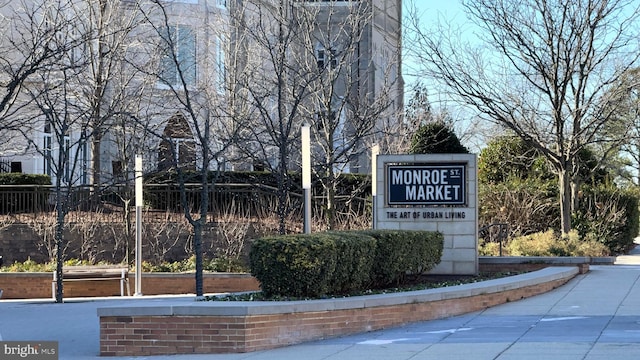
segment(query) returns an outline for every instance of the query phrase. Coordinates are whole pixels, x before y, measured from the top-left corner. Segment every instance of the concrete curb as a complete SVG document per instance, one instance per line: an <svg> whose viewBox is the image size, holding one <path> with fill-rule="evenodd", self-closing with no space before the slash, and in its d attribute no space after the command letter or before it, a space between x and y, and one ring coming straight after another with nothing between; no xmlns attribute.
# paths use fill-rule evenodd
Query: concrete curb
<svg viewBox="0 0 640 360"><path fill-rule="evenodd" d="M272 314L314 312L354 309L428 302L467 297L485 294L492 294L572 277L579 273L578 267L548 267L537 271L499 279L442 288L407 292L361 296L347 298L298 301L268 302L229 302L201 301L187 304L183 301L167 300L161 305L126 306L98 308L97 312L99 317L126 316L218 316L268 315Z"/></svg>
<svg viewBox="0 0 640 360"><path fill-rule="evenodd" d="M479 257L479 264L503 265L508 264L538 264L561 265L577 265L581 264L602 265L613 265L616 260L616 256L598 257L592 257L588 256L578 257L554 257L532 256L528 257L510 256L499 257L495 256L483 256Z"/></svg>

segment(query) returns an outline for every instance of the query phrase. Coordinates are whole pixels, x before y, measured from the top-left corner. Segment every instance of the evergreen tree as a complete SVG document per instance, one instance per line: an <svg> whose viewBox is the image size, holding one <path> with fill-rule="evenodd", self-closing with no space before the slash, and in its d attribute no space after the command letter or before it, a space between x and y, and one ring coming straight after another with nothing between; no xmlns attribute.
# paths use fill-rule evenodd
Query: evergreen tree
<svg viewBox="0 0 640 360"><path fill-rule="evenodd" d="M446 125L442 122L434 122L421 125L413 136L410 151L411 154L459 153L469 153L468 149L462 145L459 139L451 128Z"/></svg>

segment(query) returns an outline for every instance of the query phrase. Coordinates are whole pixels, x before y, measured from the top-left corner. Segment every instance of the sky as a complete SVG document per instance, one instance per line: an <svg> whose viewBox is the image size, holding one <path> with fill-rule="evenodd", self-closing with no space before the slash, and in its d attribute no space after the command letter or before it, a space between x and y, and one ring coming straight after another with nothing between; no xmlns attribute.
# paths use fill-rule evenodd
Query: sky
<svg viewBox="0 0 640 360"><path fill-rule="evenodd" d="M437 18L437 16L443 16L447 18L452 18L458 15L464 17L460 3L460 0L409 0L403 2L403 11L406 11L415 5L424 16L426 20L430 18Z"/></svg>
<svg viewBox="0 0 640 360"><path fill-rule="evenodd" d="M415 7L420 15L420 21L426 28L430 24L435 24L439 21L445 23L450 23L455 26L466 24L466 16L463 8L459 0L403 0L403 11L405 15ZM427 88L429 101L432 107L436 112L444 110L448 113L456 120L454 126L454 130L461 139L462 143L472 152L478 152L480 148L484 147L484 139L478 135L474 135L475 131L472 126L471 118L473 118L473 113L468 110L451 103L449 99L440 97L437 90L433 89L429 89L430 83L423 83ZM405 101L412 97L411 86L417 79L412 73L416 65L412 63L410 58L405 56L403 59L403 76L405 83ZM406 42L403 46L410 46Z"/></svg>
<svg viewBox="0 0 640 360"><path fill-rule="evenodd" d="M466 18L459 0L403 0L403 7L404 17L415 8L420 16L420 22L426 26L437 23L439 21L460 23L464 23ZM415 66L411 64L410 59L403 58L404 76L406 82L411 83L414 79L411 73L411 69ZM410 46L405 43L404 46Z"/></svg>

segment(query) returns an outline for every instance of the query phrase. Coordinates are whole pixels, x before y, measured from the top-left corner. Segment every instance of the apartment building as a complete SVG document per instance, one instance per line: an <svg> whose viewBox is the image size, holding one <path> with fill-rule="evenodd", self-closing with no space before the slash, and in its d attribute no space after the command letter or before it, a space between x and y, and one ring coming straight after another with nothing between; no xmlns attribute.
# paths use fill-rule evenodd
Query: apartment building
<svg viewBox="0 0 640 360"><path fill-rule="evenodd" d="M11 54L12 68L5 66L0 78L4 87L17 77L16 65L30 62L29 51L36 55L44 44L57 52L28 74L9 104L0 109L0 135L5 139L0 146L1 171L45 173L75 184L108 184L130 179L134 154L143 154L147 171L168 169L175 166L198 167L206 160L211 169L244 169L276 167L284 158L276 156L279 146L293 146L285 159L295 169L295 138L301 124L312 123L317 140L326 142L316 147L319 157L332 155L337 171L369 172L368 148L380 135L385 122L396 122L402 108L403 86L401 75L401 0L331 1L267 0L169 0L157 2L128 0L73 0L53 2L31 0L32 7L0 6L0 26L16 40L2 45L4 54ZM276 128L267 128L276 120L290 127L283 142L268 143ZM0 60L7 65L9 55Z"/></svg>

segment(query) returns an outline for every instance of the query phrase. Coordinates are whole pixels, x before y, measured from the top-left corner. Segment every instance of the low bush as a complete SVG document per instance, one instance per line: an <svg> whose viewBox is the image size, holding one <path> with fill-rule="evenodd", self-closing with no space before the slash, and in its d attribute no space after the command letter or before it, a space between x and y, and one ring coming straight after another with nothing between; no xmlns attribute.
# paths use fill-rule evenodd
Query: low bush
<svg viewBox="0 0 640 360"><path fill-rule="evenodd" d="M51 272L55 271L56 267L55 262L39 263L29 259L23 262L15 262L9 265L0 268L0 272ZM84 260L74 259L70 259L63 262L63 266L70 266L89 265L93 265L89 262ZM104 264L103 262L98 264Z"/></svg>
<svg viewBox="0 0 640 360"><path fill-rule="evenodd" d="M142 266L143 272L190 272L195 271L195 256L193 256L182 261L168 262L164 262L156 264L145 261L142 262ZM213 272L247 272L247 266L237 259L231 259L218 258L214 259L203 259L203 270ZM51 272L55 270L55 262L42 263L38 263L30 259L23 262L15 262L12 264L1 267L0 272ZM110 263L104 262L92 263L86 260L72 259L64 261L63 266L96 265L113 265ZM134 266L130 271L136 271Z"/></svg>
<svg viewBox="0 0 640 360"><path fill-rule="evenodd" d="M508 254L512 256L563 256L559 242L559 240L554 231L550 229L545 232L531 234L529 235L517 237L508 242L506 249Z"/></svg>
<svg viewBox="0 0 640 360"><path fill-rule="evenodd" d="M142 263L143 272L190 272L195 271L195 256L192 256L187 259L180 261L155 263L144 261ZM213 272L248 272L247 266L239 259L221 258L203 259L203 270Z"/></svg>
<svg viewBox="0 0 640 360"><path fill-rule="evenodd" d="M375 266L372 271L373 287L377 288L402 284L407 274L415 274L427 272L440 262L443 249L443 235L437 232L417 231L373 230L365 230L357 232L373 237L377 240L375 259Z"/></svg>
<svg viewBox="0 0 640 360"><path fill-rule="evenodd" d="M546 229L551 228L560 231L559 214L555 191L551 183L538 183L516 180L498 184L486 184L479 187L480 206L479 211L479 223L484 224L506 223L509 227L509 236L514 238L524 235L545 233ZM583 186L578 199L577 209L572 216L572 224L582 240L604 244L610 253L623 253L633 245L633 239L638 235L640 215L639 208L639 198L637 191L617 189L609 186L600 185L595 187ZM497 252L494 245L480 243L480 251Z"/></svg>
<svg viewBox="0 0 640 360"><path fill-rule="evenodd" d="M309 235L295 234L291 235L264 237L253 242L250 253L251 274L260 281L262 290L267 296L276 295L286 295L299 297L304 296L315 297L329 293L331 287L331 281L335 272L337 259L337 251L336 236L328 234L313 234Z"/></svg>
<svg viewBox="0 0 640 360"><path fill-rule="evenodd" d="M266 237L254 241L250 253L251 272L260 282L266 296L315 297L348 293L362 290L369 285L374 288L401 284L407 274L425 272L433 268L439 262L442 255L443 237L438 233L419 231L358 231L334 232Z"/></svg>
<svg viewBox="0 0 640 360"><path fill-rule="evenodd" d="M0 185L51 185L51 178L49 175L37 174L11 173L0 173Z"/></svg>
<svg viewBox="0 0 640 360"><path fill-rule="evenodd" d="M334 232L336 244L336 265L333 282L332 293L339 294L345 294L350 292L354 289L360 289L370 285L371 281L371 270L374 265L374 257L376 250L376 242L371 239L355 233L345 232Z"/></svg>
<svg viewBox="0 0 640 360"><path fill-rule="evenodd" d="M560 217L557 199L557 187L555 183L538 181L534 179L524 180L513 178L506 182L494 184L493 183L479 184L479 224L486 225L498 223L507 223L510 237L542 232L549 228L560 229Z"/></svg>
<svg viewBox="0 0 640 360"><path fill-rule="evenodd" d="M519 237L513 239L503 246L503 255L508 256L608 256L610 253L607 246L596 241L585 239L581 239L577 231L572 231L568 235L563 237L550 229L544 232L537 233ZM497 255L497 247L490 243L482 244L481 242L480 253L484 255Z"/></svg>
<svg viewBox="0 0 640 360"><path fill-rule="evenodd" d="M498 242L486 241L482 240L484 239L479 239L479 245L478 250L479 256L499 256L501 255L500 251L500 245ZM504 251L503 249L503 253L502 255L504 255Z"/></svg>
<svg viewBox="0 0 640 360"><path fill-rule="evenodd" d="M627 190L621 190L611 187L600 186L596 187L585 187L579 199L578 210L573 214L572 223L582 238L606 245L612 253L623 253L633 245L633 239L638 235L640 214L639 209L639 203L637 191Z"/></svg>
<svg viewBox="0 0 640 360"><path fill-rule="evenodd" d="M30 259L23 262L15 262L11 264L4 266L0 268L0 272L51 272L55 269L54 263L45 263L47 264L38 263Z"/></svg>

